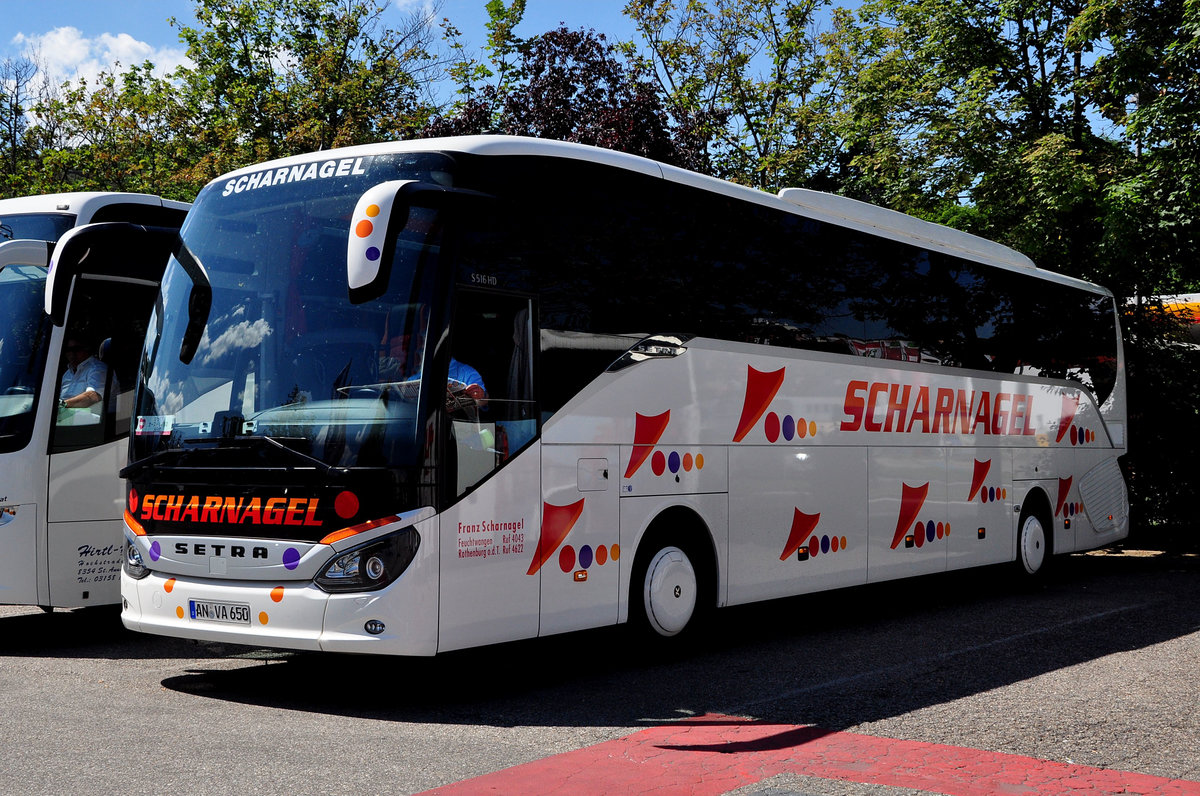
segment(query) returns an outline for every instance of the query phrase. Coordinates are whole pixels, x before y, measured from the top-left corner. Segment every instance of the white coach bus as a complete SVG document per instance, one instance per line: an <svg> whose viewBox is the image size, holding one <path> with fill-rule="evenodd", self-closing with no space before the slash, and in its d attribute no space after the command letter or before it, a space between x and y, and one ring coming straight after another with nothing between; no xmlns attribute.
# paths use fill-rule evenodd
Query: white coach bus
<svg viewBox="0 0 1200 796"><path fill-rule="evenodd" d="M179 228L189 205L150 195L108 192L43 195L0 200L0 604L41 605L44 609L117 603L119 599L124 491L118 474L126 459L136 364L167 253L165 242ZM135 224L141 241L159 240L159 255L135 252L146 265L133 265L134 255L113 234ZM94 381L91 392L63 407L62 396L75 372ZM83 261L69 269L49 268L57 242L59 251ZM58 325L48 315L52 302Z"/></svg>
<svg viewBox="0 0 1200 796"><path fill-rule="evenodd" d="M139 376L127 487L123 620L128 628L159 634L286 648L418 655L629 621L667 637L685 631L709 608L999 562L1038 573L1052 555L1105 545L1128 535L1128 499L1117 460L1126 447L1125 376L1115 302L1104 288L1044 271L1005 246L844 198L791 188L773 196L624 154L575 145L507 137L470 137L373 145L260 164L219 178L199 195L165 274Z"/></svg>

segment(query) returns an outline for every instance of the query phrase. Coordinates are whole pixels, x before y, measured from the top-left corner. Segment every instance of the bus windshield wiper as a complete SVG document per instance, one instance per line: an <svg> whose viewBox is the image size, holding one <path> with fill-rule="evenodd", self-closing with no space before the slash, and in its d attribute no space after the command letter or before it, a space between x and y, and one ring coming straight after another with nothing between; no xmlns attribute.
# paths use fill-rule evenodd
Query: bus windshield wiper
<svg viewBox="0 0 1200 796"><path fill-rule="evenodd" d="M333 474L341 475L347 472L346 468L333 465L290 447L273 437L260 435L240 436L219 439L219 448L225 450L246 450L256 447L265 447L285 453L294 459L298 459L306 465L316 468L326 475Z"/></svg>
<svg viewBox="0 0 1200 796"><path fill-rule="evenodd" d="M135 478L148 468L156 465L169 458L173 458L190 452L186 449L178 448L168 448L160 450L129 464L120 470L119 477L123 479Z"/></svg>

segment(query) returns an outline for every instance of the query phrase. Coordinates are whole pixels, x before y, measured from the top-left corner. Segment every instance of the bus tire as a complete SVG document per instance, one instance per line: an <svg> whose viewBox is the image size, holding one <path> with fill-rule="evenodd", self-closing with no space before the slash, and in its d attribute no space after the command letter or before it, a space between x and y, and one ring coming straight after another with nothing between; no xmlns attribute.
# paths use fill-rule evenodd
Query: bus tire
<svg viewBox="0 0 1200 796"><path fill-rule="evenodd" d="M1027 500L1020 516L1018 527L1016 562L1020 572L1031 578L1041 578L1048 568L1053 551L1053 524L1043 501L1037 500Z"/></svg>
<svg viewBox="0 0 1200 796"><path fill-rule="evenodd" d="M635 561L630 588L630 622L640 631L653 638L664 639L690 635L711 606L708 566L702 556L697 554L695 545L686 542L678 535L658 535L644 541Z"/></svg>

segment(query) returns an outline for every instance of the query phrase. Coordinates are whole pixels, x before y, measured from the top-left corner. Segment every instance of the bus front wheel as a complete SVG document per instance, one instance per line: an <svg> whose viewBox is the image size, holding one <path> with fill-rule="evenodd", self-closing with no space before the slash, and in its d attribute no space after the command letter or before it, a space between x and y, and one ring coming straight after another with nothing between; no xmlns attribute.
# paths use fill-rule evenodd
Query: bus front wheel
<svg viewBox="0 0 1200 796"><path fill-rule="evenodd" d="M666 638L679 635L691 624L697 612L700 582L693 560L684 549L673 544L656 545L650 554L640 559L633 581L633 621L655 635Z"/></svg>

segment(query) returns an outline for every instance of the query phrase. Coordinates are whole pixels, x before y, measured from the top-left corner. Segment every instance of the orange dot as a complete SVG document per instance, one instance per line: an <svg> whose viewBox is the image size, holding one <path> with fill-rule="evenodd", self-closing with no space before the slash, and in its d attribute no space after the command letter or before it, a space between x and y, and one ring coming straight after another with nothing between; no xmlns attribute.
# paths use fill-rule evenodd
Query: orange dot
<svg viewBox="0 0 1200 796"><path fill-rule="evenodd" d="M620 556L620 548L619 544L613 543L610 547L609 555L613 561L619 560Z"/></svg>
<svg viewBox="0 0 1200 796"><path fill-rule="evenodd" d="M693 456L689 453L685 453L682 459L682 466L685 472L690 472L693 466Z"/></svg>
<svg viewBox="0 0 1200 796"><path fill-rule="evenodd" d="M951 531L951 527L950 523L947 522L945 526L945 536L949 536Z"/></svg>
<svg viewBox="0 0 1200 796"><path fill-rule="evenodd" d="M269 618L267 612L260 612L258 617L259 621L262 625L267 625Z"/></svg>
<svg viewBox="0 0 1200 796"><path fill-rule="evenodd" d="M809 421L809 436L815 436L817 432L817 424L813 421Z"/></svg>
<svg viewBox="0 0 1200 796"><path fill-rule="evenodd" d="M372 204L367 207L365 212L367 216L372 218L376 217L380 213L380 209L378 205Z"/></svg>
<svg viewBox="0 0 1200 796"><path fill-rule="evenodd" d="M844 536L842 536L840 541L841 547L844 551L847 547L847 538Z"/></svg>
<svg viewBox="0 0 1200 796"><path fill-rule="evenodd" d="M1001 498L1006 500L1007 496L1007 489L1002 487L1001 492Z"/></svg>
<svg viewBox="0 0 1200 796"><path fill-rule="evenodd" d="M270 596L273 602L279 603L283 599L284 593L284 587L280 586L271 589Z"/></svg>
<svg viewBox="0 0 1200 796"><path fill-rule="evenodd" d="M373 231L373 224L368 220L364 219L357 224L355 230L358 237L363 238L368 237Z"/></svg>
<svg viewBox="0 0 1200 796"><path fill-rule="evenodd" d="M176 583L176 578L171 578L164 582L163 587L166 593L171 593L173 590Z"/></svg>
<svg viewBox="0 0 1200 796"><path fill-rule="evenodd" d="M179 619L184 619L184 610L182 606L177 606L176 610L176 614Z"/></svg>
<svg viewBox="0 0 1200 796"><path fill-rule="evenodd" d="M695 458L695 465L697 469L703 469L704 463L704 459L703 454L697 454Z"/></svg>

